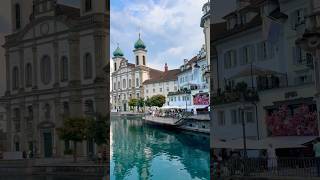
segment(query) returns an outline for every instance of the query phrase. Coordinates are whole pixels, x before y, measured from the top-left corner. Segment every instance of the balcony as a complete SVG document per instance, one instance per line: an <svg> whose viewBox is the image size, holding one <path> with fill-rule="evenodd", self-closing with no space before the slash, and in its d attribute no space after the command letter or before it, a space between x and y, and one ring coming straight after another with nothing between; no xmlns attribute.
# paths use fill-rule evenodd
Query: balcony
<svg viewBox="0 0 320 180"><path fill-rule="evenodd" d="M259 101L259 99L258 92L254 89L248 89L246 83L238 83L235 88L231 89L225 88L229 90L227 90L223 92L218 92L217 94L213 95L212 101L213 105L219 105L232 103L237 102L243 102L241 101L248 102L254 102Z"/></svg>

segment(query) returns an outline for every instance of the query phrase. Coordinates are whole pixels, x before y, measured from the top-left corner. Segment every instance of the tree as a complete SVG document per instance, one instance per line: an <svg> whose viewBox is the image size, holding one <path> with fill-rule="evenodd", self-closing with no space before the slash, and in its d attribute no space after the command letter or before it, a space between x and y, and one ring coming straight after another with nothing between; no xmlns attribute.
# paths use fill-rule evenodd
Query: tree
<svg viewBox="0 0 320 180"><path fill-rule="evenodd" d="M150 107L152 106L152 103L150 98L147 98L145 101L145 106Z"/></svg>
<svg viewBox="0 0 320 180"><path fill-rule="evenodd" d="M63 126L59 128L57 128L57 132L60 139L67 141L73 141L74 148L73 149L73 154L74 162L78 161L77 160L77 143L87 139L87 130L88 120L85 118L80 118L76 117L78 118L68 118L64 119L63 124Z"/></svg>
<svg viewBox="0 0 320 180"><path fill-rule="evenodd" d="M141 108L145 106L144 105L145 103L143 98L140 98L137 102L138 110L141 106Z"/></svg>
<svg viewBox="0 0 320 180"><path fill-rule="evenodd" d="M131 108L132 110L132 107L136 107L138 104L138 99L133 98L129 100L131 101L128 102L128 104Z"/></svg>
<svg viewBox="0 0 320 180"><path fill-rule="evenodd" d="M152 96L150 100L151 101L151 105L153 106L162 107L163 105L164 103L165 105L165 96L161 95L154 95L156 96Z"/></svg>
<svg viewBox="0 0 320 180"><path fill-rule="evenodd" d="M110 131L110 125L107 117L101 115L97 115L95 120L93 118L88 121L88 139L93 139L93 140L99 147L108 143ZM108 148L107 146L104 148Z"/></svg>

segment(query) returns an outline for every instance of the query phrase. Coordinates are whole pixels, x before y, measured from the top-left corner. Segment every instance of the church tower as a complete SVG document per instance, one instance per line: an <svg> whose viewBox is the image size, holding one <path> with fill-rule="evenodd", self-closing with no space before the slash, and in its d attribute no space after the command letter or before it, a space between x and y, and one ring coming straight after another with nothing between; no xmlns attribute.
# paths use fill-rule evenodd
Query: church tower
<svg viewBox="0 0 320 180"><path fill-rule="evenodd" d="M139 38L134 45L134 50L133 50L135 57L135 65L138 66L147 66L147 52L146 47L144 43L141 38L140 33L139 34Z"/></svg>
<svg viewBox="0 0 320 180"><path fill-rule="evenodd" d="M109 10L109 0L81 0L81 16L84 16L92 14L97 14L97 13L101 14L106 14Z"/></svg>
<svg viewBox="0 0 320 180"><path fill-rule="evenodd" d="M114 71L117 71L119 68L122 60L124 60L124 55L122 51L119 46L119 44L116 49L113 53L113 60L114 64L113 65Z"/></svg>
<svg viewBox="0 0 320 180"><path fill-rule="evenodd" d="M32 16L33 2L35 0L11 0L11 16L12 32L15 32L20 30L29 23L30 19L31 14Z"/></svg>
<svg viewBox="0 0 320 180"><path fill-rule="evenodd" d="M44 16L54 16L55 14L55 10L57 2L57 0L33 0L33 14L34 18L36 18Z"/></svg>

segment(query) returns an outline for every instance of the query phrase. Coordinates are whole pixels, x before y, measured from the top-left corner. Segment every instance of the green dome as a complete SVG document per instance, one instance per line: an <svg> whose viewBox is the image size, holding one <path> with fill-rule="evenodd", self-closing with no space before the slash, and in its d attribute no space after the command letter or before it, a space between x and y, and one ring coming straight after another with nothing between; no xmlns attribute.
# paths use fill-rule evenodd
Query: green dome
<svg viewBox="0 0 320 180"><path fill-rule="evenodd" d="M119 45L113 53L113 56L116 57L123 57L124 55L122 51L119 47Z"/></svg>
<svg viewBox="0 0 320 180"><path fill-rule="evenodd" d="M139 38L134 45L134 48L137 49L145 49L146 47L143 41L141 39L139 34Z"/></svg>

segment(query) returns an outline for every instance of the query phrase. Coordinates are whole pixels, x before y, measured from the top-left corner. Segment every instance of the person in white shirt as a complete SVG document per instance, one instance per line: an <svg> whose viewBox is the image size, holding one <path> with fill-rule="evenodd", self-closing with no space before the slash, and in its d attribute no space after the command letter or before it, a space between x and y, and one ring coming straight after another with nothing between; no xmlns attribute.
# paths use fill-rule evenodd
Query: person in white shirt
<svg viewBox="0 0 320 180"><path fill-rule="evenodd" d="M268 166L268 169L272 171L273 170L277 169L277 158L275 150L272 144L269 144L269 145L267 149Z"/></svg>

